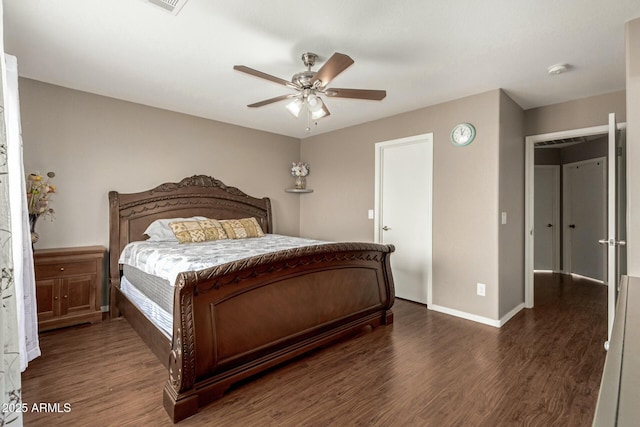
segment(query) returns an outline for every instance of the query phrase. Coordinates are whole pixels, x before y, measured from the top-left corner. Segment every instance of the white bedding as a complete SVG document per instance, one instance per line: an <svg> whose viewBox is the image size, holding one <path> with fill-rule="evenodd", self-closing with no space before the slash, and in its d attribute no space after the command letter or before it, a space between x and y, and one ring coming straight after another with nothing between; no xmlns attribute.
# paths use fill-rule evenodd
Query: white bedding
<svg viewBox="0 0 640 427"><path fill-rule="evenodd" d="M119 263L133 266L144 272L167 280L174 286L178 274L187 271L195 271L258 255L306 246L313 246L328 243L323 241L273 234L268 234L263 237L231 240L219 240L207 242L182 244L175 242L141 241L129 243L124 249L119 259Z"/></svg>

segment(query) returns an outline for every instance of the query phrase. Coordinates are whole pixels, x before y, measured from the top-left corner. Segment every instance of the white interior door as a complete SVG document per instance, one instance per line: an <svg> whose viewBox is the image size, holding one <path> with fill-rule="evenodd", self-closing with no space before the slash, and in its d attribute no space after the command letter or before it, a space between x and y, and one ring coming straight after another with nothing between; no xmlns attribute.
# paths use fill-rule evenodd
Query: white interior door
<svg viewBox="0 0 640 427"><path fill-rule="evenodd" d="M377 242L394 245L396 249L390 258L395 287L395 293L397 297L425 304L431 304L432 218L431 213L433 164L433 142L432 133L419 136L384 142L376 144L376 192L375 237Z"/></svg>
<svg viewBox="0 0 640 427"><path fill-rule="evenodd" d="M607 269L606 282L608 286L608 336L610 339L615 315L615 308L617 300L617 293L621 274L626 274L626 253L625 249L626 225L626 130L618 132L616 124L615 113L610 113L609 118L608 161L608 188L607 207L608 211L606 237L599 242L606 246Z"/></svg>
<svg viewBox="0 0 640 427"><path fill-rule="evenodd" d="M560 222L559 218L560 210L560 165L535 165L534 226L534 270L543 270L559 271L559 258Z"/></svg>
<svg viewBox="0 0 640 427"><path fill-rule="evenodd" d="M606 157L563 165L564 189L564 205L563 236L564 248L563 267L567 273L573 273L605 282L606 259L601 248L598 243L606 234L606 207L607 203L606 180Z"/></svg>

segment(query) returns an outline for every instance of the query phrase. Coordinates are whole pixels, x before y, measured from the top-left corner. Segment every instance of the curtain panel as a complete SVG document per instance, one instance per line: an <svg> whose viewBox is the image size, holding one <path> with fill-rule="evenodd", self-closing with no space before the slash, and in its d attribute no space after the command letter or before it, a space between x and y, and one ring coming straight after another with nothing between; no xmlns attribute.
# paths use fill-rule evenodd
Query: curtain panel
<svg viewBox="0 0 640 427"><path fill-rule="evenodd" d="M2 46L0 46L0 73L2 77L2 84L0 88L0 204L0 261L0 349L2 360L0 360L0 409L0 426L9 424L22 425L22 412L10 410L21 403L20 339L18 330L17 299L13 260L12 233L9 208L10 198L8 160L8 148L6 118L6 68Z"/></svg>
<svg viewBox="0 0 640 427"><path fill-rule="evenodd" d="M28 218L28 210L26 196L26 187L21 133L18 85L18 70L16 57L5 54L6 74L5 118L8 149L8 163L10 202L10 208L14 278L16 285L18 328L20 352L20 365L21 371L25 370L29 362L40 355L37 324L37 313L35 279L33 257Z"/></svg>

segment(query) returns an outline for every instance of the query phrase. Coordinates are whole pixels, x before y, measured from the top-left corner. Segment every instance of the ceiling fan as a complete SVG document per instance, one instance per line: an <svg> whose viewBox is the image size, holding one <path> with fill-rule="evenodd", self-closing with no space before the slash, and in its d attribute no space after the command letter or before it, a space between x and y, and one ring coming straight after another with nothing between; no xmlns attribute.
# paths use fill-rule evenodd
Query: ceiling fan
<svg viewBox="0 0 640 427"><path fill-rule="evenodd" d="M318 71L312 71L311 67L315 65L318 55L310 52L304 52L301 58L307 70L294 74L290 82L285 80L242 65L236 65L233 69L280 84L297 91L296 93L279 96L247 105L252 108L259 107L287 99L293 99L285 108L297 118L305 107L308 113L309 120L318 120L330 114L325 102L321 99L320 94L328 97L373 100L383 100L386 96L386 90L347 89L343 88L327 88L328 84L337 76L354 63L353 59L342 53L334 53Z"/></svg>

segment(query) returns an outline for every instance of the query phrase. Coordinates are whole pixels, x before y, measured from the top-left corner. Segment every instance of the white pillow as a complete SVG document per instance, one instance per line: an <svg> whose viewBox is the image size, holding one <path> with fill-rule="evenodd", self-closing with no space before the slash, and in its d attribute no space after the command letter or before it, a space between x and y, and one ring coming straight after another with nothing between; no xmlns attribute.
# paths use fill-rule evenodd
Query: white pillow
<svg viewBox="0 0 640 427"><path fill-rule="evenodd" d="M169 225L172 222L183 221L206 220L206 217L196 216L197 217L185 218L173 218L156 220L148 226L144 233L149 237L148 241L171 241L178 242L178 241Z"/></svg>

